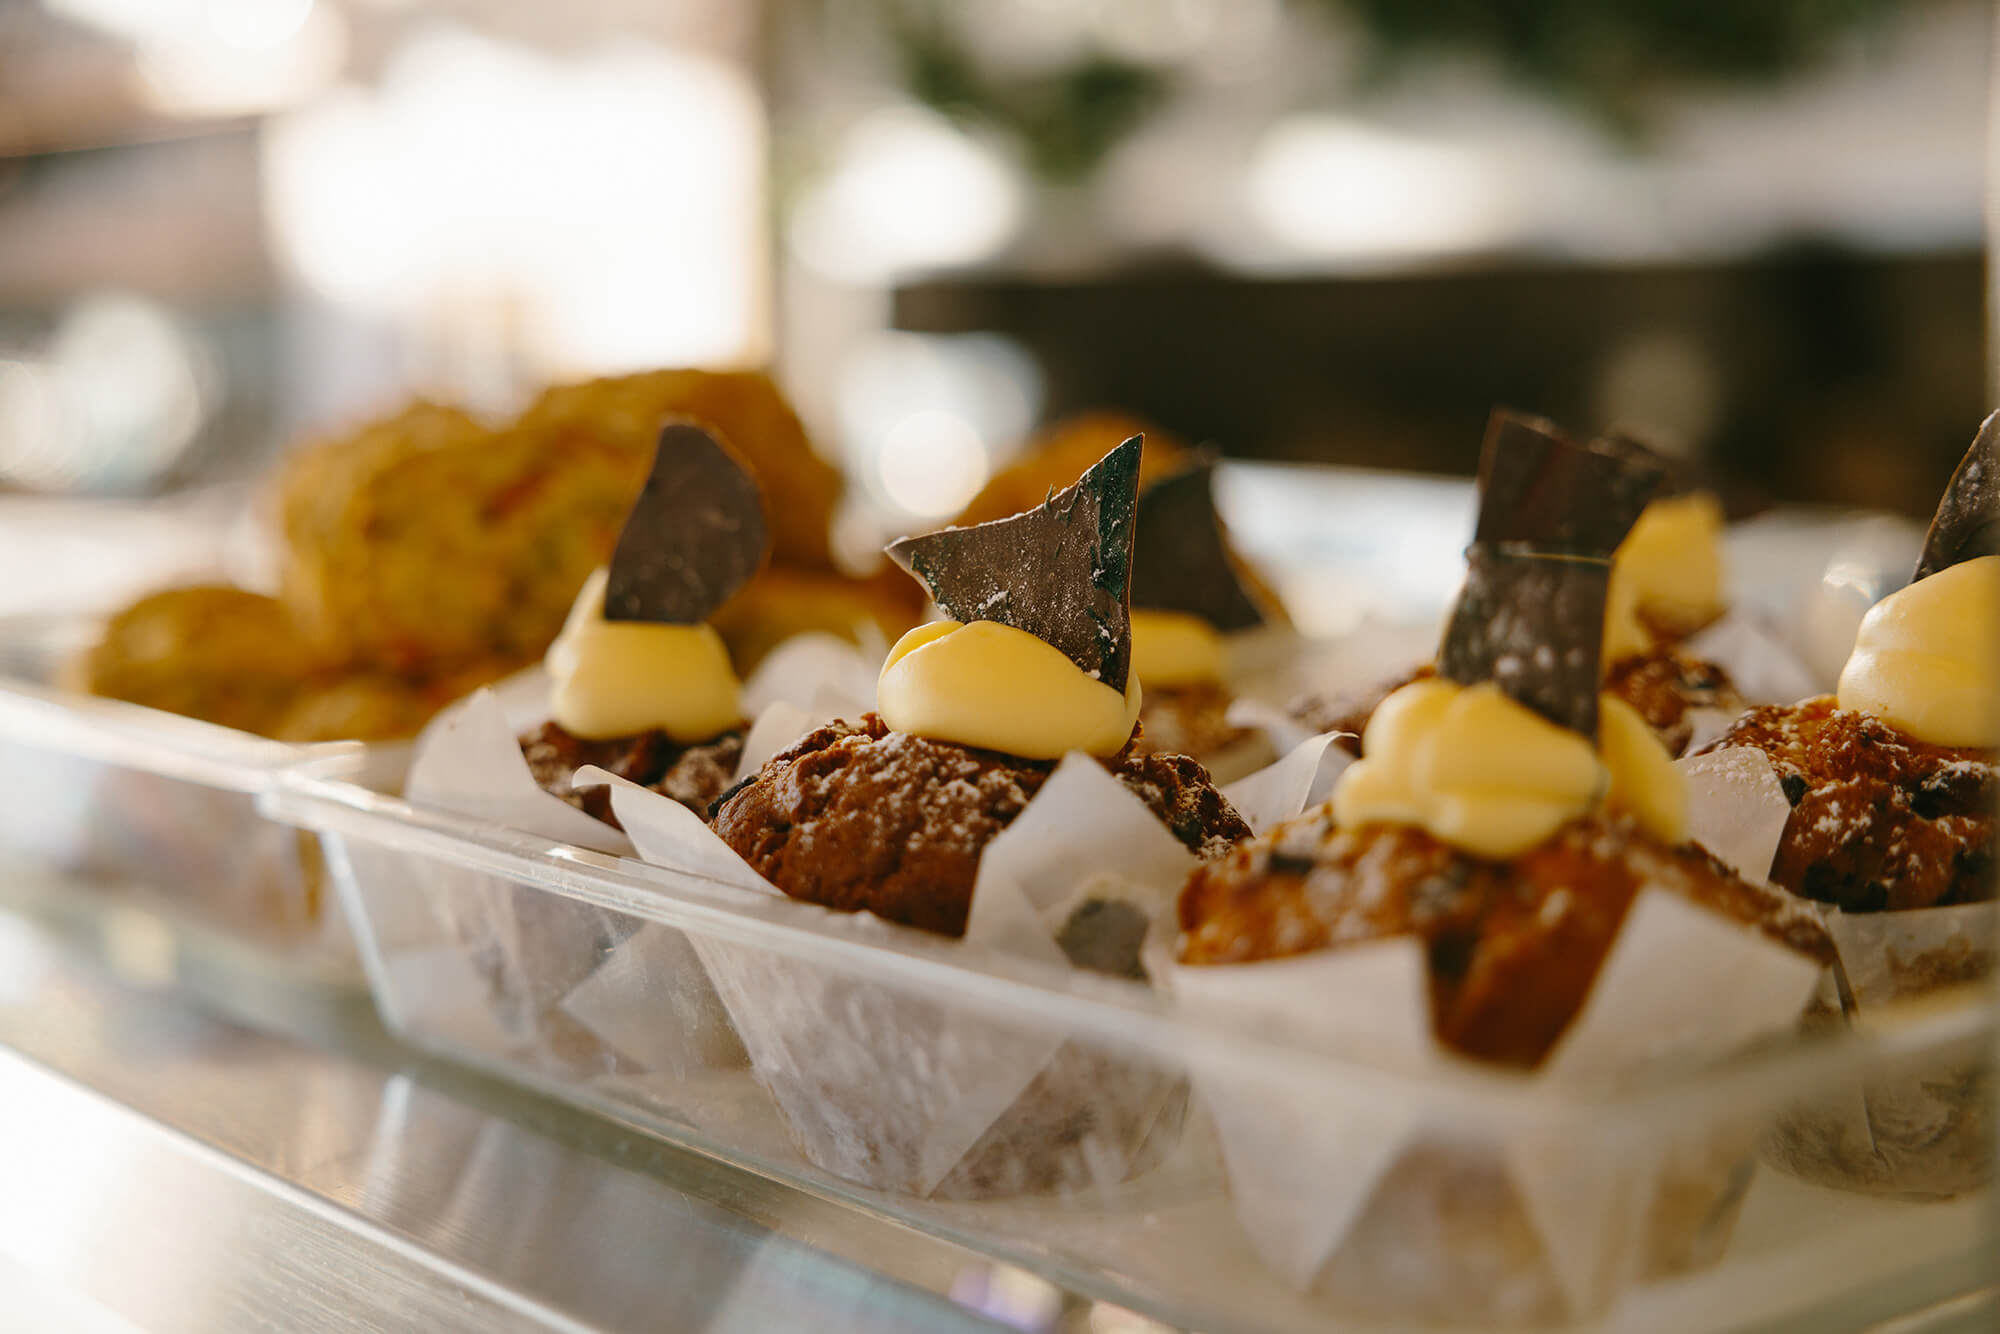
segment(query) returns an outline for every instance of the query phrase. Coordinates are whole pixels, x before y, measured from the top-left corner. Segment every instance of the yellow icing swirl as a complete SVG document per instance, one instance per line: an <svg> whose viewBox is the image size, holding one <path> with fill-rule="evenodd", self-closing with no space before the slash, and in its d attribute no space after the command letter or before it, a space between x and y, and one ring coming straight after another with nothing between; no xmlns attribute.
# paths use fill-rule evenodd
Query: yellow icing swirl
<svg viewBox="0 0 2000 1334"><path fill-rule="evenodd" d="M1604 798L1632 814L1649 832L1673 844L1685 839L1686 799L1683 781L1657 740L1630 706L1607 696L1601 702L1603 749L1600 755L1583 736L1558 726L1508 697L1492 682L1467 687L1432 678L1400 688L1377 708L1363 736L1363 758L1344 771L1333 795L1333 816L1343 828L1381 822L1414 825L1473 856L1502 861L1535 847Z"/></svg>
<svg viewBox="0 0 2000 1334"><path fill-rule="evenodd" d="M1653 649L1656 637L1645 621L1692 631L1724 611L1722 546L1723 516L1719 502L1713 494L1698 492L1656 501L1647 506L1615 554L1608 592L1603 653L1606 664Z"/></svg>
<svg viewBox="0 0 2000 1334"><path fill-rule="evenodd" d="M1141 697L1138 673L1131 673L1124 693L1086 674L1055 647L1023 630L993 622L942 620L909 630L891 650L877 683L877 711L890 728L913 735L997 751L1029 759L1053 760L1077 749L1101 757L1115 754L1128 741L1138 715Z"/></svg>
<svg viewBox="0 0 2000 1334"><path fill-rule="evenodd" d="M711 626L606 621L603 612L608 571L600 567L585 584L544 662L551 679L550 710L552 719L572 735L585 739L607 739L661 728L672 740L685 743L707 740L742 723L738 681L721 638Z"/></svg>
<svg viewBox="0 0 2000 1334"><path fill-rule="evenodd" d="M1881 600L1862 619L1853 651L1839 678L1837 699L1840 708L1870 713L1919 741L1948 747L2000 747L2000 556L1985 556L1950 566Z"/></svg>
<svg viewBox="0 0 2000 1334"><path fill-rule="evenodd" d="M1142 682L1161 688L1168 688L1221 682L1225 675L1225 650L1223 636L1205 620L1191 614L1134 608L1131 613L1133 670Z"/></svg>

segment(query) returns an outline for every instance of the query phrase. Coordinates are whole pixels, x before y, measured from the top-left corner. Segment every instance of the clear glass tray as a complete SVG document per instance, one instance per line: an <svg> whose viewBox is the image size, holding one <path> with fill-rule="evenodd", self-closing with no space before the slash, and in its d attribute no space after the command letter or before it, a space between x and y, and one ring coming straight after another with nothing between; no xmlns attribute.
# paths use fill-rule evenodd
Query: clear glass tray
<svg viewBox="0 0 2000 1334"><path fill-rule="evenodd" d="M1784 1040L1698 1070L1659 1065L1635 1082L1561 1089L1458 1062L1418 1070L1336 1056L1253 1025L1179 1015L1144 985L994 955L917 932L599 854L385 797L339 777L348 756L292 768L262 799L267 813L317 832L354 923L381 1017L405 1039L681 1143L1037 1270L1065 1285L1187 1327L1273 1331L1436 1324L1680 1331L1808 1322L1858 1293L1894 1284L1907 1305L1950 1296L1977 1283L1987 1257L1984 1191L1925 1205L1809 1187L1759 1163L1765 1131L1796 1106L1984 1065L1993 1044L1993 1004L1981 988L1875 1014L1865 1030ZM1363 1171L1376 1173L1350 1217L1331 1220L1315 1205Z"/></svg>
<svg viewBox="0 0 2000 1334"><path fill-rule="evenodd" d="M364 986L351 932L333 902L317 840L309 833L270 820L257 811L257 798L287 765L338 756L356 775L375 774L393 786L399 748L366 748L352 743L299 747L129 704L79 695L45 683L56 658L80 636L77 622L37 618L0 623L0 894L43 915L72 916L110 908L147 914L185 943L216 939L282 963L298 980L350 987Z"/></svg>

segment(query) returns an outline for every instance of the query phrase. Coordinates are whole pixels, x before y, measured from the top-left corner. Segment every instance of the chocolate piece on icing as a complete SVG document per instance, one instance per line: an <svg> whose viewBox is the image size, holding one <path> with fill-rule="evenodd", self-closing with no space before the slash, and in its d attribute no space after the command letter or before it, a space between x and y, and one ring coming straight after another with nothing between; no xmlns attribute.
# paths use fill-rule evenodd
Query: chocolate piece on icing
<svg viewBox="0 0 2000 1334"><path fill-rule="evenodd" d="M1645 466L1659 468L1663 479L1651 497L1655 500L1682 496L1703 488L1697 465L1685 458L1670 454L1648 443L1643 436L1623 428L1616 428L1591 442L1590 448Z"/></svg>
<svg viewBox="0 0 2000 1334"><path fill-rule="evenodd" d="M1982 423L1980 430L1949 481L1937 506L1912 582L1959 563L1985 555L2000 554L2000 412L1995 412Z"/></svg>
<svg viewBox="0 0 2000 1334"><path fill-rule="evenodd" d="M1482 461L1481 507L1466 578L1446 629L1438 660L1439 675L1463 685L1494 681L1508 696L1561 726L1595 738L1604 611L1612 556L1664 476L1658 464L1637 452L1580 446L1549 423L1501 411L1492 417Z"/></svg>
<svg viewBox="0 0 2000 1334"><path fill-rule="evenodd" d="M604 610L606 620L699 624L740 589L761 567L770 541L760 489L746 464L714 435L690 423L671 423L662 429L650 472L620 534L609 565Z"/></svg>
<svg viewBox="0 0 2000 1334"><path fill-rule="evenodd" d="M1665 478L1665 469L1650 450L1635 449L1629 440L1618 446L1583 446L1548 421L1498 409L1491 415L1482 452L1480 479L1481 504L1474 542L1530 542L1536 549L1608 554L1616 548Z"/></svg>
<svg viewBox="0 0 2000 1334"><path fill-rule="evenodd" d="M1122 691L1127 686L1131 657L1129 602L1141 438L1135 435L1115 448L1067 489L1051 493L1041 506L1005 519L898 540L887 548L888 554L928 588L934 601L948 615L962 622L993 621L1023 630L1051 644L1091 676Z"/></svg>
<svg viewBox="0 0 2000 1334"><path fill-rule="evenodd" d="M1265 616L1240 577L1213 499L1213 461L1205 457L1194 465L1143 488L1138 497L1130 603L1137 608L1178 612L1195 615L1219 631L1246 630L1265 624Z"/></svg>

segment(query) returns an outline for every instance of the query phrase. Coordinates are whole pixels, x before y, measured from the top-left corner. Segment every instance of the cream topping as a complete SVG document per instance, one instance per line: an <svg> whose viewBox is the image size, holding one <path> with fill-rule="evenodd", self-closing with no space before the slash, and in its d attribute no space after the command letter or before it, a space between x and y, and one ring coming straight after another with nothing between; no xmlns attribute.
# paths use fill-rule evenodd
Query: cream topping
<svg viewBox="0 0 2000 1334"><path fill-rule="evenodd" d="M1872 714L1919 741L1951 747L2000 747L2000 556L1983 556L1945 568L1881 600L1863 617L1852 652L1839 678L1837 699L1839 707Z"/></svg>
<svg viewBox="0 0 2000 1334"><path fill-rule="evenodd" d="M891 650L877 683L877 711L890 728L913 735L992 750L1029 759L1053 760L1077 749L1103 758L1116 753L1129 739L1138 715L1141 697L1139 673L1132 672L1123 693L1087 674L1054 646L1022 630L994 622L942 620L917 627L903 636Z"/></svg>
<svg viewBox="0 0 2000 1334"><path fill-rule="evenodd" d="M1646 507L1615 554L1607 597L1603 656L1606 664L1653 649L1656 637L1641 615L1668 626L1700 627L1724 611L1722 543L1723 517L1719 501L1710 493L1696 492L1652 502Z"/></svg>
<svg viewBox="0 0 2000 1334"><path fill-rule="evenodd" d="M739 682L720 636L707 624L683 625L605 620L603 600L609 571L601 567L587 580L544 661L551 680L550 713L553 720L571 734L588 740L632 735L658 728L678 743L708 740L742 723Z"/></svg>
<svg viewBox="0 0 2000 1334"><path fill-rule="evenodd" d="M1218 683L1225 678L1226 651L1223 636L1206 621L1192 614L1135 608L1130 612L1133 671L1143 683L1162 688Z"/></svg>
<svg viewBox="0 0 2000 1334"><path fill-rule="evenodd" d="M1416 826L1473 856L1502 861L1533 848L1603 800L1634 815L1647 830L1671 844L1685 839L1686 803L1684 781L1657 740L1630 706L1606 696L1600 701L1602 751L1579 734L1556 725L1510 698L1491 682L1468 687L1431 678L1398 689L1376 709L1363 737L1363 758L1345 770L1332 796L1335 820L1345 828L1383 822Z"/></svg>

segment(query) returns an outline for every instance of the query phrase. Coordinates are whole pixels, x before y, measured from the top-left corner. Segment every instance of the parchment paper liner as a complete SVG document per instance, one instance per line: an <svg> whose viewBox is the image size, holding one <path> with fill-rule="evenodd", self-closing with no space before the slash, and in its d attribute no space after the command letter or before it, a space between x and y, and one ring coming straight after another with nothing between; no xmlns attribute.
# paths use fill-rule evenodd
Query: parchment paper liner
<svg viewBox="0 0 2000 1334"><path fill-rule="evenodd" d="M686 1074L696 1069L741 1066L745 1054L683 934L494 876L436 867L420 901L434 922L406 994L424 998L429 1022L449 1021L476 1045L508 1047L516 1058L549 1063L565 1073L642 1072ZM547 677L538 668L459 701L437 718L419 739L405 790L409 799L520 829L612 857L633 855L630 839L538 786L520 750L517 738L546 719ZM745 698L764 705L746 735L744 763L757 765L816 724L819 707L846 708L855 682L873 680L874 669L859 651L829 636L800 636L776 649L745 685ZM422 924L413 924L413 938L424 939Z"/></svg>
<svg viewBox="0 0 2000 1334"><path fill-rule="evenodd" d="M1194 1071L1196 1089L1216 1121L1238 1216L1256 1249L1293 1284L1356 1316L1499 1324L1584 1317L1601 1312L1633 1278L1712 1258L1731 1227L1762 1125L1708 1123L1655 1135L1608 1124L1580 1101L1576 1115L1527 1132L1488 1133L1436 1107L1329 1098L1311 1107L1296 1104L1277 1073L1266 1087ZM1820 972L1816 964L1670 892L1648 888L1637 896L1581 1013L1531 1080L1559 1090L1611 1084L1664 1061L1695 1064L1793 1025ZM1164 966L1157 974L1182 1006L1264 1028L1275 1027L1332 1054L1438 1071L1464 1063L1440 1049L1431 1033L1424 951L1408 937L1241 966Z"/></svg>
<svg viewBox="0 0 2000 1334"><path fill-rule="evenodd" d="M1877 1069L1846 1087L1824 1090L1784 1111L1765 1149L1773 1164L1806 1180L1863 1192L1917 1198L1946 1198L1986 1184L1991 1170L1994 1084L1991 1061L1920 1058ZM1871 913L1846 913L1832 905L1816 904L1838 953L1846 995L1830 974L1822 983L1806 1022L1819 1029L1866 1022L1871 1011L1950 987L1991 978L2000 931L2000 907L1990 903ZM1709 841L1742 848L1748 874L1766 876L1791 810L1767 756L1752 747L1732 747L1683 761L1695 799L1695 836L1729 861L1731 856Z"/></svg>
<svg viewBox="0 0 2000 1334"><path fill-rule="evenodd" d="M1727 672L1741 695L1751 704L1789 704L1831 688L1832 681L1823 681L1808 667L1797 648L1755 612L1738 605L1678 645L1686 656L1717 664Z"/></svg>
<svg viewBox="0 0 2000 1334"><path fill-rule="evenodd" d="M692 942L801 1152L819 1168L876 1189L943 1199L1105 1191L1152 1164L1174 1142L1186 1104L1183 1073L1039 1023L1013 1025L976 1006L909 992L843 967L698 937ZM1170 903L1193 859L1142 802L1088 756L1072 755L1060 763L1034 800L983 852L964 944L1069 966L1053 936L1083 898L1115 896L1154 914ZM621 782L612 789L613 808L647 861L716 879L754 893L779 895L708 828L674 802ZM798 912L820 914L827 931L866 934L907 931L862 914L835 914L799 903Z"/></svg>

